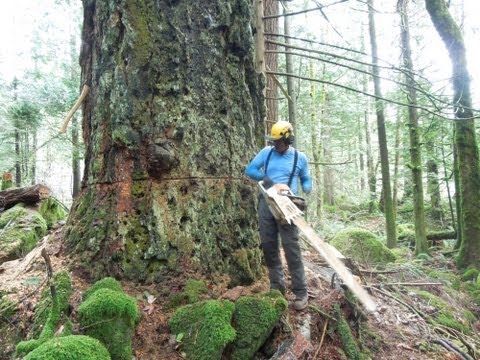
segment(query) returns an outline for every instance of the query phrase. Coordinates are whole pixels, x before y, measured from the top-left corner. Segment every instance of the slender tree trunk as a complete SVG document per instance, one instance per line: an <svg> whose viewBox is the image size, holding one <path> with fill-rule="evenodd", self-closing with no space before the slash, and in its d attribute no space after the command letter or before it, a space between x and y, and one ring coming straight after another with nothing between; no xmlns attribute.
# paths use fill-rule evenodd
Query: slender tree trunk
<svg viewBox="0 0 480 360"><path fill-rule="evenodd" d="M397 111L397 118L395 130L395 148L393 180L393 193L392 197L394 213L396 218L397 211L398 197L398 189L399 171L400 157L401 135L401 130L402 120L400 112L401 111Z"/></svg>
<svg viewBox="0 0 480 360"><path fill-rule="evenodd" d="M18 128L19 127L18 122L15 125L15 129L14 133L15 139L15 183L16 187L21 187L22 180L21 159L21 153L20 132Z"/></svg>
<svg viewBox="0 0 480 360"><path fill-rule="evenodd" d="M474 124L470 89L470 77L468 71L463 37L459 28L451 16L444 0L426 0L426 6L434 25L445 44L448 50L452 64L454 96L454 115L459 120L455 122L455 142L457 149L459 176L459 188L462 212L462 242L457 260L459 268L465 268L469 266L480 268L480 208L479 204L480 194L480 170L479 157Z"/></svg>
<svg viewBox="0 0 480 360"><path fill-rule="evenodd" d="M71 129L72 145L72 179L73 177L72 186L72 197L76 198L80 192L81 179L80 158L80 147L78 125L78 121L76 115L72 119Z"/></svg>
<svg viewBox="0 0 480 360"><path fill-rule="evenodd" d="M113 0L96 1L84 0L84 19L81 56L82 82L92 87L83 104L83 134L86 151L81 193L74 201L68 223L67 237L69 249L80 257L79 266L96 278L107 275L144 280L162 280L192 270L212 277L230 275L231 284L252 282L261 275L261 253L258 247L256 207L257 184L250 184L243 175L245 167L263 143L265 109L259 75L255 71L252 51L251 14L250 2L238 0L225 1Z"/></svg>
<svg viewBox="0 0 480 360"><path fill-rule="evenodd" d="M267 123L270 125L278 121L278 87L273 76L266 76L266 96L267 118ZM264 5L264 16L279 14L279 0L265 0ZM267 53L265 55L265 60L266 66L269 71L277 71L278 67L278 53ZM264 21L265 32L279 34L278 18L271 18ZM277 44L265 43L265 50L277 50ZM266 37L272 40L279 40L275 37Z"/></svg>
<svg viewBox="0 0 480 360"><path fill-rule="evenodd" d="M321 118L323 117L324 107L325 106L324 101L325 97L324 94L324 84L320 96L320 104L317 105L315 82L311 81L310 85L311 109L311 130L312 156L314 161L313 174L315 188L315 214L318 222L322 221L322 211L323 207L321 176L321 153L320 149L322 149L321 134ZM310 63L310 78L315 78L313 63ZM319 105L321 110L321 116L319 120L317 117L317 106ZM325 70L325 66L323 66L323 73Z"/></svg>
<svg viewBox="0 0 480 360"><path fill-rule="evenodd" d="M393 249L396 245L396 233L395 216L393 210L393 206L389 167L389 163L387 141L385 125L384 104L378 98L382 97L380 86L377 49L374 15L373 0L367 0L369 19L369 28L373 66L372 67L374 87L374 92L377 97L375 101L380 154L382 179L382 187L386 221L386 230L387 246Z"/></svg>
<svg viewBox="0 0 480 360"><path fill-rule="evenodd" d="M455 192L454 196L455 200L455 205L457 217L456 219L457 229L457 239L454 248L459 250L463 241L462 235L463 237L463 218L461 202L460 189L460 173L458 163L459 163L458 158L458 153L456 144L454 142L453 147L453 166L454 184ZM454 126L453 136L452 140L455 141L456 135L456 127Z"/></svg>
<svg viewBox="0 0 480 360"><path fill-rule="evenodd" d="M359 158L358 159L359 163L360 181L359 186L362 193L366 190L365 173L365 161L364 150L363 129L363 125L360 119L361 118L357 118L357 123L358 149Z"/></svg>
<svg viewBox="0 0 480 360"><path fill-rule="evenodd" d="M415 228L416 245L415 250L416 254L428 252L428 245L426 237L423 185L422 172L421 141L419 133L418 115L416 107L417 103L417 96L415 86L415 80L413 76L406 73L414 74L413 62L411 54L409 25L408 12L408 0L399 0L398 5L401 21L401 40L402 46L403 64L406 71L405 80L407 87L409 108L408 108L410 151L410 159L412 175Z"/></svg>
<svg viewBox="0 0 480 360"><path fill-rule="evenodd" d="M31 169L31 185L35 185L36 183L36 153L38 144L37 133L37 129L35 128L33 129L32 138L32 150Z"/></svg>
<svg viewBox="0 0 480 360"><path fill-rule="evenodd" d="M289 76L287 78L287 91L289 95L288 104L288 119L294 128L294 133L296 133L296 96L294 86L294 78ZM288 74L294 74L293 65L293 60L291 54L285 54L286 66L286 70ZM286 36L290 36L290 17L285 15L284 20L284 33ZM290 38L286 37L284 42L289 45L291 42ZM284 13L288 11L287 7L284 8ZM290 51L290 49L286 47L285 51Z"/></svg>

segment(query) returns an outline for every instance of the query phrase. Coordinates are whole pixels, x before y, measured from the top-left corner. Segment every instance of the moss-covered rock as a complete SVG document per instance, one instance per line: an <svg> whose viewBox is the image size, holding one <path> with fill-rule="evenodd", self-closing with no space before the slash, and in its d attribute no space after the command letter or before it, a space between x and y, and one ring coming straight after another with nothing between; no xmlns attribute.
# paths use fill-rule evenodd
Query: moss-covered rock
<svg viewBox="0 0 480 360"><path fill-rule="evenodd" d="M48 228L50 228L59 221L66 219L67 212L64 207L59 204L59 202L52 197L46 199L41 201L38 211L46 221Z"/></svg>
<svg viewBox="0 0 480 360"><path fill-rule="evenodd" d="M18 258L26 254L35 246L37 242L47 231L47 223L39 213L30 209L26 209L22 204L18 204L3 213L0 217L0 263Z"/></svg>
<svg viewBox="0 0 480 360"><path fill-rule="evenodd" d="M201 280L189 279L185 284L184 291L177 293L173 294L169 299L167 306L167 308L175 308L181 305L193 304L201 300L203 295L208 293L208 288L205 283L205 282Z"/></svg>
<svg viewBox="0 0 480 360"><path fill-rule="evenodd" d="M237 333L237 336L232 346L231 359L238 360L251 359L255 353L262 345L265 342L282 315L288 307L288 303L279 291L274 290L266 294L257 297L249 296L241 297L235 304L235 310L233 316L233 325Z"/></svg>
<svg viewBox="0 0 480 360"><path fill-rule="evenodd" d="M114 291L123 292L120 282L115 279L111 277L106 277L98 281L84 292L83 297L84 302L88 297L96 291L100 289L109 289Z"/></svg>
<svg viewBox="0 0 480 360"><path fill-rule="evenodd" d="M18 357L29 353L47 341L54 337L55 333L63 325L63 329L59 335L70 335L72 331L72 325L68 316L69 308L69 299L72 292L71 280L67 272L62 272L54 274L54 280L56 292L56 296L52 299L49 287L45 288L40 302L36 309L34 323L32 333L36 336L38 333L38 338L20 342L16 347L16 353Z"/></svg>
<svg viewBox="0 0 480 360"><path fill-rule="evenodd" d="M331 241L331 244L337 248L344 255L353 259L358 262L372 264L385 263L392 262L396 260L395 256L380 240L376 235L366 230L358 228L351 228L340 231L336 234Z"/></svg>
<svg viewBox="0 0 480 360"><path fill-rule="evenodd" d="M117 290L113 290L109 288L99 288L88 296L86 300L81 304L78 310L80 324L87 335L99 340L105 345L113 359L126 360L130 360L132 356L132 351L131 344L135 326L140 318L140 314L135 299ZM112 283L109 281L105 281L104 284Z"/></svg>
<svg viewBox="0 0 480 360"><path fill-rule="evenodd" d="M70 335L72 336L58 337L54 338L46 342L28 354L23 360L93 360L109 360L110 356L106 348L97 340L87 336L79 335Z"/></svg>
<svg viewBox="0 0 480 360"><path fill-rule="evenodd" d="M170 320L169 324L172 333L182 337L183 345L182 350L187 354L187 358L193 360L203 360L207 359L211 360L220 359L226 346L234 340L236 335L235 329L231 326L231 322L235 306L232 302L220 300L208 300L194 304L181 307L176 311Z"/></svg>

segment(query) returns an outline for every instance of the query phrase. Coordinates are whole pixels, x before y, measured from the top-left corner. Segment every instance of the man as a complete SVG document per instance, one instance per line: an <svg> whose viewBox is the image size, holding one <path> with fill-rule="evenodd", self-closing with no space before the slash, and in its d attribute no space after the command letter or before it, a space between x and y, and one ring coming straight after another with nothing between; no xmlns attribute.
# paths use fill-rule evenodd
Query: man
<svg viewBox="0 0 480 360"><path fill-rule="evenodd" d="M291 279L292 291L295 295L294 308L301 311L306 308L308 304L307 288L298 234L298 229L295 225L283 224L276 220L270 211L264 197L260 194L258 208L261 245L269 273L270 287L285 293L285 288L283 272L279 249L278 233L280 234ZM279 121L272 126L270 136L266 137L273 146L268 146L261 150L250 163L245 172L247 176L257 181L264 180L264 184L273 184L280 188L288 186L294 194L298 194L298 179L300 181L303 191L307 193L311 191L312 186L308 168L307 156L292 147L294 137L292 125L286 121Z"/></svg>

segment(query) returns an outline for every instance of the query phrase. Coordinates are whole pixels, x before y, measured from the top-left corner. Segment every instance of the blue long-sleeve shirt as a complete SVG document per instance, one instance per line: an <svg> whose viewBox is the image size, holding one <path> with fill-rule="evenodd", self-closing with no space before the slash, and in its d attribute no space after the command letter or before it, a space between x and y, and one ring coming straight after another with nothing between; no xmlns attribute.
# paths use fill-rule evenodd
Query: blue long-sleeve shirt
<svg viewBox="0 0 480 360"><path fill-rule="evenodd" d="M287 184L293 169L294 157L295 149L291 146L283 153L279 153L271 146L267 146L260 151L249 164L245 171L246 175L254 180L258 181L262 180L264 176L268 176L272 180L274 184ZM290 188L294 194L298 194L298 179L300 181L303 191L307 193L311 191L312 185L311 177L310 177L307 158L305 154L297 150L298 158L292 181ZM267 169L267 173L265 175L265 168L267 157L272 150L272 152Z"/></svg>

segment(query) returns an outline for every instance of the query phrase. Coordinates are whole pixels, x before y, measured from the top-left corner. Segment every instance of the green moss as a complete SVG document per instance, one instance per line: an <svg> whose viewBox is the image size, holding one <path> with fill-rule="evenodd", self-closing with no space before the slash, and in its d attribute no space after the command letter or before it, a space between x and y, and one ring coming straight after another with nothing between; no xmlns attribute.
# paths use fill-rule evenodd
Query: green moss
<svg viewBox="0 0 480 360"><path fill-rule="evenodd" d="M16 205L16 206L4 212L0 218L0 224L2 228L0 235L0 262L11 260L23 256L34 248L39 238L43 236L47 230L47 224L41 215L34 211L23 208L23 205Z"/></svg>
<svg viewBox="0 0 480 360"><path fill-rule="evenodd" d="M132 356L131 344L135 326L140 318L140 316L135 299L121 292L107 288L100 288L91 294L80 306L78 310L80 324L86 334L101 341L109 351L113 359L130 360Z"/></svg>
<svg viewBox="0 0 480 360"><path fill-rule="evenodd" d="M60 205L58 201L51 197L40 202L39 210L38 210L41 215L45 220L47 224L48 228L50 228L60 220L65 220L67 213L64 208L64 207Z"/></svg>
<svg viewBox="0 0 480 360"><path fill-rule="evenodd" d="M17 344L16 351L17 356L28 354L42 344L54 337L56 331L63 325L63 330L60 335L71 335L71 323L68 317L69 299L72 292L71 280L67 272L55 273L53 279L56 291L56 296L52 300L49 286L44 291L40 304L36 309L33 330L37 332L41 329L38 339L23 341Z"/></svg>
<svg viewBox="0 0 480 360"><path fill-rule="evenodd" d="M187 358L192 360L217 359L221 359L224 348L235 339L236 334L234 329L231 325L231 321L235 306L231 301L208 300L206 301L184 306L178 309L169 321L171 332L176 335L183 334L183 346L182 350L187 354Z"/></svg>
<svg viewBox="0 0 480 360"><path fill-rule="evenodd" d="M431 256L429 254L425 253L419 253L418 255L417 253L416 259L421 260L428 261L426 260L431 260Z"/></svg>
<svg viewBox="0 0 480 360"><path fill-rule="evenodd" d="M27 355L24 359L29 360L89 360L93 359L98 360L109 360L110 356L105 347L97 340L87 336L77 335L78 336L70 335L72 336L58 337L50 340L44 343Z"/></svg>
<svg viewBox="0 0 480 360"><path fill-rule="evenodd" d="M256 297L250 296L241 297L235 304L235 311L233 315L233 325L237 333L237 336L232 346L231 359L236 359L240 360L247 359L251 359L255 353L267 339L282 315L288 307L288 303L279 291L273 291L265 295Z"/></svg>
<svg viewBox="0 0 480 360"><path fill-rule="evenodd" d="M238 271L232 271L231 280L231 286L235 286L239 284L251 284L257 279L261 277L261 253L259 249L249 249L243 248L235 251L232 255L232 268L236 268Z"/></svg>
<svg viewBox="0 0 480 360"><path fill-rule="evenodd" d="M23 204L18 204L13 207L3 212L0 217L0 228L4 228L7 224L19 218L25 217L28 213Z"/></svg>
<svg viewBox="0 0 480 360"><path fill-rule="evenodd" d="M434 270L427 273L431 277L439 280L451 287L455 290L459 290L461 287L461 279L456 275L450 271L446 271Z"/></svg>
<svg viewBox="0 0 480 360"><path fill-rule="evenodd" d="M335 311L337 319L337 331L340 337L342 343L342 347L349 360L361 360L364 358L361 353L359 348L349 326L342 313L338 304L335 304Z"/></svg>
<svg viewBox="0 0 480 360"><path fill-rule="evenodd" d="M467 270L462 273L462 279L465 281L471 281L469 280L476 281L476 278L477 280L479 274L479 270L475 268L468 268Z"/></svg>
<svg viewBox="0 0 480 360"><path fill-rule="evenodd" d="M372 264L393 262L396 259L394 254L372 233L366 230L357 228L352 228L343 230L337 233L330 243L337 248L344 255L353 259L358 262Z"/></svg>
<svg viewBox="0 0 480 360"><path fill-rule="evenodd" d="M185 293L188 299L190 304L194 303L199 301L201 295L207 293L208 289L204 281L191 279L186 282L185 287L184 293Z"/></svg>
<svg viewBox="0 0 480 360"><path fill-rule="evenodd" d="M12 187L13 186L13 182L10 178L9 180L2 179L1 190L6 190Z"/></svg>
<svg viewBox="0 0 480 360"><path fill-rule="evenodd" d="M109 289L115 291L122 292L123 294L123 290L120 283L115 279L111 277L106 277L98 281L84 292L83 296L83 300L85 300L92 294L96 291L100 289Z"/></svg>
<svg viewBox="0 0 480 360"><path fill-rule="evenodd" d="M467 334L471 333L470 325L471 315L466 313L462 314L464 318L460 321L457 320L454 315L455 309L450 306L446 301L426 291L421 290L416 293L422 299L426 301L437 309L437 313L435 315L435 321L443 325L457 330L463 333Z"/></svg>
<svg viewBox="0 0 480 360"><path fill-rule="evenodd" d="M415 228L414 224L408 223L404 223L406 224L398 224L397 227L397 236L398 240L406 243L411 246L414 246L415 244L416 239L415 234Z"/></svg>
<svg viewBox="0 0 480 360"><path fill-rule="evenodd" d="M10 300L5 296L0 296L0 323L4 321L10 321L10 320L16 312L17 310L16 304Z"/></svg>

